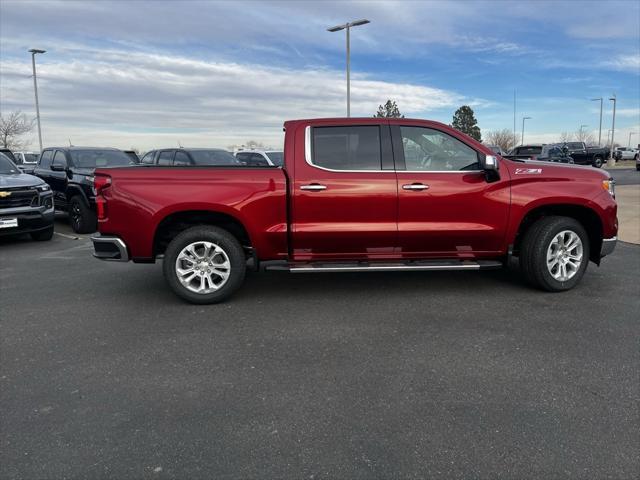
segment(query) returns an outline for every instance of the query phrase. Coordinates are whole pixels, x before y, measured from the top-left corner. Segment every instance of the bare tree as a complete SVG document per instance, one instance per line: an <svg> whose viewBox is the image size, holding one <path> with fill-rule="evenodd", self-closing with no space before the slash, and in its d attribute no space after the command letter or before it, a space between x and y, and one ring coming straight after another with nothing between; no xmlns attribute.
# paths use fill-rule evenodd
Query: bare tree
<svg viewBox="0 0 640 480"><path fill-rule="evenodd" d="M264 145L264 143L254 140L249 140L244 143L240 145L234 144L235 145L230 145L226 148L231 151L234 151L238 149L264 149L268 148Z"/></svg>
<svg viewBox="0 0 640 480"><path fill-rule="evenodd" d="M592 133L582 129L580 129L576 131L575 135L576 141L583 142L587 145L592 145L595 141L595 137Z"/></svg>
<svg viewBox="0 0 640 480"><path fill-rule="evenodd" d="M484 143L488 145L496 145L500 147L504 152L509 152L516 144L516 140L512 131L508 129L502 129L504 130L489 131L485 135Z"/></svg>
<svg viewBox="0 0 640 480"><path fill-rule="evenodd" d="M569 133L565 131L566 132L562 132L559 138L559 143L564 143L571 142L573 139L573 134Z"/></svg>
<svg viewBox="0 0 640 480"><path fill-rule="evenodd" d="M0 146L14 150L20 150L31 142L20 137L29 133L33 130L34 123L34 119L29 120L27 116L18 110L19 111L10 112L7 117L0 115Z"/></svg>

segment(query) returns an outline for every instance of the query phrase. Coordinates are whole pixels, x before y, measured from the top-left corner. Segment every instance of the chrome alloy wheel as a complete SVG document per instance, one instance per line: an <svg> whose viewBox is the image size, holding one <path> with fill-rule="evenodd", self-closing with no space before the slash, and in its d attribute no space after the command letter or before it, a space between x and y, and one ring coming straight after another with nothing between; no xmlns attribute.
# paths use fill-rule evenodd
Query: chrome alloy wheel
<svg viewBox="0 0 640 480"><path fill-rule="evenodd" d="M219 246L209 241L198 241L188 245L180 251L175 263L175 271L178 279L183 286L192 292L200 294L208 294L221 288L228 281L231 271L231 266L228 254Z"/></svg>
<svg viewBox="0 0 640 480"><path fill-rule="evenodd" d="M549 272L553 278L561 282L569 281L579 270L583 260L583 245L581 239L575 232L568 230L564 230L556 235L551 242L547 251L547 267Z"/></svg>

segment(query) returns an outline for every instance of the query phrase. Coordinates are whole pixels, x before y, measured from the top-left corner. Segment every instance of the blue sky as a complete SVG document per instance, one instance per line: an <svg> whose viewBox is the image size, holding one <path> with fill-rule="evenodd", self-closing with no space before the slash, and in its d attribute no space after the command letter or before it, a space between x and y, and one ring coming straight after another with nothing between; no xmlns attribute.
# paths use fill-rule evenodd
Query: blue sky
<svg viewBox="0 0 640 480"><path fill-rule="evenodd" d="M556 141L562 132L574 132L584 125L597 136L599 104L588 99L618 95L617 140L626 145L629 132L640 132L640 2L455 1L284 2L132 1L1 1L0 6L0 109L4 112L19 109L32 116L34 112L29 47L47 49L47 54L37 57L44 144L66 143L147 148L177 145L226 146L254 139L277 147L282 141L281 125L285 119L322 116L342 116L345 112L345 33L328 33L326 27L364 17L373 23L352 30L352 115L369 116L388 98L395 99L404 115L450 122L456 108L466 103L474 107L482 132L513 127L513 89L517 90L517 130L523 115L534 117L527 122L526 141ZM603 139L611 125L610 102L605 101Z"/></svg>

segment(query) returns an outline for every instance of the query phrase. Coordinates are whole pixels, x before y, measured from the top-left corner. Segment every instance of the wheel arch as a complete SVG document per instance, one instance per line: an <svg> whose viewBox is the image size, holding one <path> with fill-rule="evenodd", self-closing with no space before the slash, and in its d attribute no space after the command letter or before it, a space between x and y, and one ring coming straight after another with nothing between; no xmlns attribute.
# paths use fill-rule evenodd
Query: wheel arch
<svg viewBox="0 0 640 480"><path fill-rule="evenodd" d="M518 227L513 243L513 254L518 256L523 238L528 229L539 219L550 216L563 216L575 219L583 226L589 238L590 254L590 260L597 264L600 264L600 252L602 244L603 232L603 224L597 212L590 208L582 205L570 204L549 204L534 207L524 215Z"/></svg>
<svg viewBox="0 0 640 480"><path fill-rule="evenodd" d="M239 219L230 214L216 211L204 210L199 210L184 210L173 212L167 215L158 223L154 233L153 242L153 257L163 254L170 241L178 234L188 228L200 225L207 225L216 226L224 229L236 238L243 247L251 248L253 244L251 237L247 229Z"/></svg>

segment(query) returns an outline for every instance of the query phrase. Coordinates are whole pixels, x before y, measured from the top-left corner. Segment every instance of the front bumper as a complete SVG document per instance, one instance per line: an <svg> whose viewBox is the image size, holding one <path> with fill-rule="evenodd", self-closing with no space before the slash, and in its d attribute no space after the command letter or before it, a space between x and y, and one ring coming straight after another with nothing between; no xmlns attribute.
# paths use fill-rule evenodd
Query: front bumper
<svg viewBox="0 0 640 480"><path fill-rule="evenodd" d="M603 239L600 255L601 258L606 256L612 253L615 249L617 242L617 237L611 237L613 238L609 238Z"/></svg>
<svg viewBox="0 0 640 480"><path fill-rule="evenodd" d="M127 247L123 240L115 236L107 236L97 235L99 236L90 237L94 247L94 252L93 256L101 260L108 261L128 262L130 258L129 256Z"/></svg>
<svg viewBox="0 0 640 480"><path fill-rule="evenodd" d="M11 210L0 210L0 217L7 218L17 218L18 227L0 228L0 236L17 235L41 231L52 227L54 223L54 218L55 214L53 208L44 211L40 208L35 208L21 211Z"/></svg>

